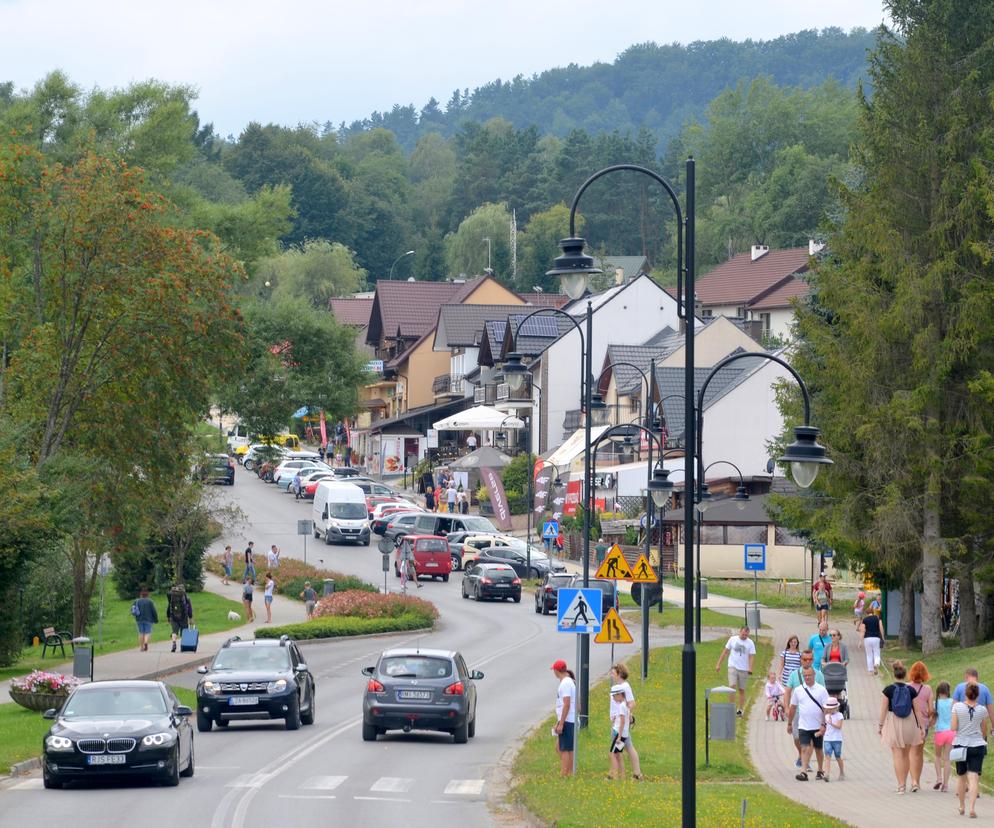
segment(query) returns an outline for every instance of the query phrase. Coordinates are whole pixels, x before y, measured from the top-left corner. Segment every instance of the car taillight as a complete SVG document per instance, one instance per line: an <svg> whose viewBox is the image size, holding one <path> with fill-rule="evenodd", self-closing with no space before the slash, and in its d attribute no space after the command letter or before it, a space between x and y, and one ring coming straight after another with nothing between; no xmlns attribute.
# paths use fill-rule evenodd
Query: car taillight
<svg viewBox="0 0 994 828"><path fill-rule="evenodd" d="M489 578L485 577L481 579L481 583L486 584L491 584L494 582Z"/></svg>
<svg viewBox="0 0 994 828"><path fill-rule="evenodd" d="M516 577L512 581L512 585L520 585L521 583L521 579Z"/></svg>
<svg viewBox="0 0 994 828"><path fill-rule="evenodd" d="M367 692L372 692L377 693L384 692L385 690L384 686L376 680L371 678L367 685Z"/></svg>
<svg viewBox="0 0 994 828"><path fill-rule="evenodd" d="M460 696L464 694L464 686L462 682L457 682L445 688L444 693L446 695L460 695Z"/></svg>

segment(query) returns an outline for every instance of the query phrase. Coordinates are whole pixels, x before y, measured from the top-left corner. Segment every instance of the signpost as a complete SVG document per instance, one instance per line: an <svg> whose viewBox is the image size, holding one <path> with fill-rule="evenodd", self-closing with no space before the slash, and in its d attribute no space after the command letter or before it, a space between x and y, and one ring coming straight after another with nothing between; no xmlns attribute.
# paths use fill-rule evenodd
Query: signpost
<svg viewBox="0 0 994 828"><path fill-rule="evenodd" d="M551 552L552 547L558 537L560 530L559 522L554 518L543 523L542 536L545 546L547 552Z"/></svg>
<svg viewBox="0 0 994 828"><path fill-rule="evenodd" d="M758 572L766 570L766 544L744 544L744 570L754 572L754 600L758 603Z"/></svg>
<svg viewBox="0 0 994 828"><path fill-rule="evenodd" d="M582 635L601 632L602 592L595 588L563 588L558 590L557 613L557 631L563 633L576 633L577 656L576 665L580 664L580 658ZM573 773L576 774L579 724L579 715L575 716L573 755Z"/></svg>
<svg viewBox="0 0 994 828"><path fill-rule="evenodd" d="M306 552L307 536L313 532L313 521L309 520L297 520L297 535L304 535L304 541L303 560L306 565L307 562L307 554Z"/></svg>

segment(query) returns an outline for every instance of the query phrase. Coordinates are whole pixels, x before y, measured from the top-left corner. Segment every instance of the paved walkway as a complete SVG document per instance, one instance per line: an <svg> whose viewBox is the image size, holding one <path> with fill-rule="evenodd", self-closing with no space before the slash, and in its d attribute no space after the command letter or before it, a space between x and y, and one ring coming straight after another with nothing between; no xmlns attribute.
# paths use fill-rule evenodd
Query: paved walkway
<svg viewBox="0 0 994 828"><path fill-rule="evenodd" d="M164 619L164 607L160 604L160 623L154 626L153 640L148 651L142 652L136 647L99 656L94 661L94 677L98 679L130 678L153 679L194 667L209 660L224 641L232 635L254 637L254 629L259 625L258 618L266 618L261 592L257 589L254 604L257 623L245 624L227 631L201 636L197 653L171 653L170 630ZM302 603L276 594L274 598L272 614L275 626L306 620ZM205 590L219 594L239 603L241 598L241 586L233 582L226 587L216 575L205 573ZM46 671L72 674L72 661L45 665ZM0 703L9 702L9 681L0 682ZM191 597L196 610L196 593ZM137 643L137 630L134 637Z"/></svg>

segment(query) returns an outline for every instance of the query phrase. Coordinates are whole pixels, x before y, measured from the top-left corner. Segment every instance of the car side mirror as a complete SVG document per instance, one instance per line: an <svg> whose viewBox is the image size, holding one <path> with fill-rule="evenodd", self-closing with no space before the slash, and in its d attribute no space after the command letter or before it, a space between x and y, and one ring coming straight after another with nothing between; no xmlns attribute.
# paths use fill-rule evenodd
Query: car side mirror
<svg viewBox="0 0 994 828"><path fill-rule="evenodd" d="M41 717L48 720L53 720L57 718L58 714L58 710L54 708L51 708L44 711Z"/></svg>
<svg viewBox="0 0 994 828"><path fill-rule="evenodd" d="M299 663L295 668L296 673L304 673L308 672L308 668L307 664L303 663Z"/></svg>
<svg viewBox="0 0 994 828"><path fill-rule="evenodd" d="M193 714L193 710L189 706L183 705L178 705L175 710L176 714L181 717L188 717Z"/></svg>
<svg viewBox="0 0 994 828"><path fill-rule="evenodd" d="M372 666L368 666L361 669L361 674L370 677L373 675L375 668Z"/></svg>
<svg viewBox="0 0 994 828"><path fill-rule="evenodd" d="M201 665L195 670L199 674L207 674L209 671L207 665Z"/></svg>
<svg viewBox="0 0 994 828"><path fill-rule="evenodd" d="M484 672L477 670L475 670L470 673L470 678L474 680L480 680L484 678Z"/></svg>

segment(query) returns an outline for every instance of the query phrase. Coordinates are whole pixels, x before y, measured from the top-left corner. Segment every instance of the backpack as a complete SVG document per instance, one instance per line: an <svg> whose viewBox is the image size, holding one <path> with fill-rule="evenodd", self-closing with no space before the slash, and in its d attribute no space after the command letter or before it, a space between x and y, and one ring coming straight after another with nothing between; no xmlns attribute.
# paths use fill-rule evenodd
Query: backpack
<svg viewBox="0 0 994 828"><path fill-rule="evenodd" d="M140 616L140 610L138 606L138 601L136 600L131 606L130 611L132 615L136 618Z"/></svg>
<svg viewBox="0 0 994 828"><path fill-rule="evenodd" d="M903 684L895 684L893 694L891 698L891 709L895 716L899 718L907 718L912 712L913 707L912 702L911 688Z"/></svg>

